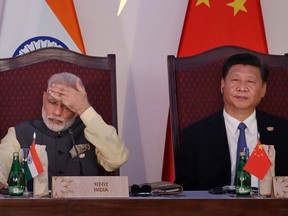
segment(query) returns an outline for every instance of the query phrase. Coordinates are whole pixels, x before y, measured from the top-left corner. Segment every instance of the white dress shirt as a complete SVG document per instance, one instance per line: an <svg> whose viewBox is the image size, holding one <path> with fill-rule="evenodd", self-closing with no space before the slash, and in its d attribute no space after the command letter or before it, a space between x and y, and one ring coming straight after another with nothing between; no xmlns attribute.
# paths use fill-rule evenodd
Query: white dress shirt
<svg viewBox="0 0 288 216"><path fill-rule="evenodd" d="M228 142L230 154L231 162L231 185L235 185L234 184L236 165L237 144L240 131L238 128L239 123L241 123L240 121L234 118L227 113L224 108L223 112ZM251 154L255 147L257 143L259 138L258 136L258 132L256 116L256 112L254 109L254 111L248 118L243 121L247 127L245 130L245 134L247 146L249 150L250 155ZM254 187L258 187L258 178L252 175L251 176L251 186Z"/></svg>

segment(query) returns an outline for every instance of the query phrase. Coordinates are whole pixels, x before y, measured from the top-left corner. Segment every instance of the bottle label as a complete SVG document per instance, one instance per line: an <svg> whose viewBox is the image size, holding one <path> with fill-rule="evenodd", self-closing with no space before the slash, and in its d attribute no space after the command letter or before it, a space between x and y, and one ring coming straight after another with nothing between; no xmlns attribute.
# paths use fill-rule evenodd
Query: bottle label
<svg viewBox="0 0 288 216"><path fill-rule="evenodd" d="M23 188L13 187L9 187L9 194L19 194L19 195L23 193L24 191L24 189Z"/></svg>
<svg viewBox="0 0 288 216"><path fill-rule="evenodd" d="M245 194L250 193L250 188L240 187L238 189L238 193L241 194Z"/></svg>

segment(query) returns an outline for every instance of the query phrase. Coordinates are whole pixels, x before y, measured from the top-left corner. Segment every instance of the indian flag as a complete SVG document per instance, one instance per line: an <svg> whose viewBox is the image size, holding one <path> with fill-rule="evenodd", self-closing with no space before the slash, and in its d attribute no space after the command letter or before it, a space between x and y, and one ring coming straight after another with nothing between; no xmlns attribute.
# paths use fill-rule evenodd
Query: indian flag
<svg viewBox="0 0 288 216"><path fill-rule="evenodd" d="M28 0L23 1L15 0L0 0L0 58L4 58L21 55L25 53L28 53L34 50L49 47L57 47L72 50L86 54L85 48L77 15L73 0L40 0L42 1Z"/></svg>
<svg viewBox="0 0 288 216"><path fill-rule="evenodd" d="M35 177L43 172L44 172L43 166L42 165L35 147L35 140L34 138L30 148L29 154L27 160L27 164L25 168L25 176L27 181Z"/></svg>

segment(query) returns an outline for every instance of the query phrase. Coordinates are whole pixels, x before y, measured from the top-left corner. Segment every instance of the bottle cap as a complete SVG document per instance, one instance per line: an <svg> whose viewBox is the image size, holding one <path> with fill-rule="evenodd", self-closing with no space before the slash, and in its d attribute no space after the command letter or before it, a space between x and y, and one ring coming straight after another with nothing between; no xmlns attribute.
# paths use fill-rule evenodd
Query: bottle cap
<svg viewBox="0 0 288 216"><path fill-rule="evenodd" d="M238 155L242 156L246 156L245 152L240 152L240 154Z"/></svg>

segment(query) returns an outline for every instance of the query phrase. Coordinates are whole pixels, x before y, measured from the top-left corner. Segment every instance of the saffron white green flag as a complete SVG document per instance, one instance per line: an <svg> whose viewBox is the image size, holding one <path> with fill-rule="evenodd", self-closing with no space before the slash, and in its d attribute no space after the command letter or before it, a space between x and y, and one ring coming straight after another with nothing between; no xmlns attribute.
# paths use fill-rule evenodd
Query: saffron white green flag
<svg viewBox="0 0 288 216"><path fill-rule="evenodd" d="M73 0L36 0L0 0L0 58L7 58L20 55L38 49L48 47L60 47L85 54L85 51L80 29L74 5Z"/></svg>
<svg viewBox="0 0 288 216"><path fill-rule="evenodd" d="M35 145L35 141L33 138L33 141L30 147L30 149L27 160L27 164L25 168L25 176L27 181L31 179L44 172L44 170L41 162L37 152L36 149Z"/></svg>

